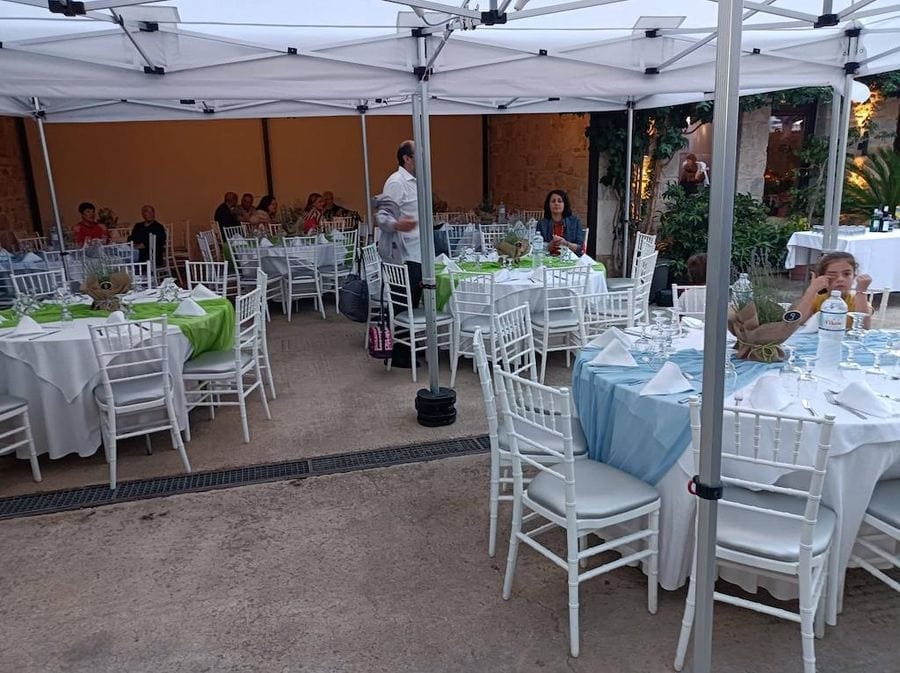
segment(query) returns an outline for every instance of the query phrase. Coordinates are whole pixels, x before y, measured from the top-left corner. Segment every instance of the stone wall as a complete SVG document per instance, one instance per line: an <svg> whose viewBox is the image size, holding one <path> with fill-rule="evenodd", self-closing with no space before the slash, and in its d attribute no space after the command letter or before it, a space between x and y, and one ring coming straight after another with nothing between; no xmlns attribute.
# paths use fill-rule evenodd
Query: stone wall
<svg viewBox="0 0 900 673"><path fill-rule="evenodd" d="M12 117L0 117L0 231L33 231L33 220L27 193L27 178L24 170L23 153L16 127L16 119Z"/></svg>
<svg viewBox="0 0 900 673"><path fill-rule="evenodd" d="M548 190L558 187L567 192L574 212L585 222L587 213L588 160L588 141L584 133L590 117L571 114L530 114L526 115L492 116L488 118L489 132L490 190L495 207L502 201L508 209L541 209Z"/></svg>
<svg viewBox="0 0 900 673"><path fill-rule="evenodd" d="M769 136L769 119L771 115L771 106L764 106L759 109L742 113L740 121L741 125L739 133L740 141L738 157L738 168L736 184L736 193L744 194L748 193L756 199L761 200L763 196L764 186L764 175L766 167Z"/></svg>

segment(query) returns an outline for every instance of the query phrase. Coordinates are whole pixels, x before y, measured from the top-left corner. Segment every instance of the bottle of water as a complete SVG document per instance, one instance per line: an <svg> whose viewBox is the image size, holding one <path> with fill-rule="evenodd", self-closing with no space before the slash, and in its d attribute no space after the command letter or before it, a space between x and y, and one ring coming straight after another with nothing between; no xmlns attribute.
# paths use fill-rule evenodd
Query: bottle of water
<svg viewBox="0 0 900 673"><path fill-rule="evenodd" d="M506 209L504 203L501 201L498 207L498 223L506 223Z"/></svg>
<svg viewBox="0 0 900 673"><path fill-rule="evenodd" d="M817 368L824 371L837 369L841 361L842 343L844 336L848 311L848 307L842 298L839 290L833 290L830 297L821 305L819 322L817 354Z"/></svg>
<svg viewBox="0 0 900 673"><path fill-rule="evenodd" d="M534 236L531 242L532 252L533 268L538 269L542 266L544 253L544 242L542 237L539 234Z"/></svg>
<svg viewBox="0 0 900 673"><path fill-rule="evenodd" d="M753 293L752 284L747 273L740 273L738 279L731 287L732 300L737 308L742 308L747 304L753 300Z"/></svg>

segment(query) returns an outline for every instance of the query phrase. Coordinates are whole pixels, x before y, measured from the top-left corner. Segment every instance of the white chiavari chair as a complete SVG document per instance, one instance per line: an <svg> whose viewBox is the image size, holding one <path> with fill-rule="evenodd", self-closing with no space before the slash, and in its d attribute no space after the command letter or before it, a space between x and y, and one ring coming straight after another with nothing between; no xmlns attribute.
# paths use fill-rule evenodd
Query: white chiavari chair
<svg viewBox="0 0 900 673"><path fill-rule="evenodd" d="M867 293L868 302L874 307L873 321L879 328L885 326L887 317L887 310L890 297L891 289L887 287L875 290L870 289Z"/></svg>
<svg viewBox="0 0 900 673"><path fill-rule="evenodd" d="M442 231L446 232L447 239L451 257L456 258L460 256L464 251L464 246L461 244L464 239L467 230L474 231L474 227L469 224L464 224L450 223L445 225Z"/></svg>
<svg viewBox="0 0 900 673"><path fill-rule="evenodd" d="M111 262L131 262L135 260L134 248L131 242L110 244L101 246L101 254L108 258Z"/></svg>
<svg viewBox="0 0 900 673"><path fill-rule="evenodd" d="M317 266L317 246L315 236L304 237L284 237L282 249L284 257L286 272L279 281L282 285L282 297L283 309L287 316L287 321L291 321L294 303L303 298L314 298L316 307L324 320L326 317L324 309L322 277Z"/></svg>
<svg viewBox="0 0 900 673"><path fill-rule="evenodd" d="M42 478L33 440L28 413L28 404L26 400L10 395L0 393L0 455L15 454L21 447L27 447L34 482L41 482Z"/></svg>
<svg viewBox="0 0 900 673"><path fill-rule="evenodd" d="M187 384L185 392L189 409L200 406L208 407L212 415L216 406L239 406L244 442L249 444L250 438L246 402L246 398L257 388L267 419L272 420L264 388L259 359L259 346L262 299L260 290L254 289L237 297L235 311L235 337L233 348L227 351L208 351L184 363L183 378ZM227 396L235 399L222 400Z"/></svg>
<svg viewBox="0 0 900 673"><path fill-rule="evenodd" d="M110 272L122 272L126 273L131 277L132 283L132 290L136 292L149 289L156 286L154 276L150 262L116 262L108 265Z"/></svg>
<svg viewBox="0 0 900 673"><path fill-rule="evenodd" d="M35 236L31 237L18 239L18 245L20 250L24 252L39 252L45 249L47 245L46 237L42 236Z"/></svg>
<svg viewBox="0 0 900 673"><path fill-rule="evenodd" d="M629 288L635 285L634 279L637 277L639 264L643 257L656 253L656 235L647 234L640 232L636 234L631 266L631 278L607 278L607 287L611 290L617 290Z"/></svg>
<svg viewBox="0 0 900 673"><path fill-rule="evenodd" d="M635 322L647 322L650 316L649 307L649 300L652 283L655 272L658 254L659 253L655 252L641 256L633 279L634 304L635 308ZM619 290L628 288L618 288Z"/></svg>
<svg viewBox="0 0 900 673"><path fill-rule="evenodd" d="M453 318L453 337L450 354L451 371L450 386L454 388L459 358L463 356L474 357L474 332L479 327L487 342L488 357L492 362L495 358L495 347L492 320L495 310L494 274L461 271L455 272L451 271L449 275L452 291L450 298L450 312Z"/></svg>
<svg viewBox="0 0 900 673"><path fill-rule="evenodd" d="M672 293L673 307L679 317L685 316L703 319L705 316L706 292L706 286L688 286L672 284Z"/></svg>
<svg viewBox="0 0 900 673"><path fill-rule="evenodd" d="M416 353L426 349L426 318L424 309L413 308L407 266L384 263L382 267L382 280L385 284L385 303L388 307L391 329L394 341L409 346L411 354L412 381L417 381ZM436 311L435 318L438 347L448 347L453 339L453 317L442 311ZM437 362L429 365L437 367Z"/></svg>
<svg viewBox="0 0 900 673"><path fill-rule="evenodd" d="M510 442L513 479L513 516L507 565L502 594L505 600L510 599L520 543L529 546L568 572L569 631L570 653L575 658L579 653L579 587L582 582L631 563L644 562L647 566L647 603L649 613L655 614L657 605L658 533L659 495L655 488L615 468L593 460L575 460L572 402L569 390L552 388L509 373L495 365L494 371L503 427ZM564 530L566 538L565 554L561 555L538 539L540 535L557 527ZM611 550L619 551L621 556L584 571L580 570L581 561ZM604 530L626 522L638 524L638 530L617 538ZM589 547L587 534L604 529L602 542ZM537 475L526 485L522 467L537 470Z"/></svg>
<svg viewBox="0 0 900 673"><path fill-rule="evenodd" d="M532 313L535 346L541 357L540 382L544 381L549 352L562 351L566 353L567 367L570 363L571 353L581 347L582 314L581 297L585 293L591 269L585 265L559 269L542 268L542 302L541 309Z"/></svg>
<svg viewBox="0 0 900 673"><path fill-rule="evenodd" d="M111 243L126 243L131 233L131 229L127 227L115 227L108 229L108 232Z"/></svg>
<svg viewBox="0 0 900 673"><path fill-rule="evenodd" d="M529 304L523 304L515 308L499 313L494 314L493 319L496 359L504 370L520 376L526 376L532 380L538 381L538 374L536 360L536 353Z"/></svg>
<svg viewBox="0 0 900 673"><path fill-rule="evenodd" d="M109 468L110 488L116 489L117 442L121 439L144 435L150 450L149 433L167 431L187 473L192 471L178 425L174 404L168 352L168 328L167 317L159 319L93 325L89 327L93 350L100 369L100 382L93 392L100 414L102 439Z"/></svg>
<svg viewBox="0 0 900 673"><path fill-rule="evenodd" d="M856 539L856 546L850 560L896 591L900 593L900 582L888 575L885 569L877 567L875 563L883 564L896 570L900 568L900 557L896 551L900 543L900 479L892 479L878 482L866 510L860 531Z"/></svg>
<svg viewBox="0 0 900 673"><path fill-rule="evenodd" d="M804 667L804 673L815 673L814 633L824 634L824 602L829 560L835 535L836 515L832 510L820 504L834 424L834 416L811 417L756 410L747 407L727 406L723 410L730 427L723 431L734 438L734 444L722 449L722 471L723 497L719 499L715 548L715 565L751 569L758 573L797 583L799 588L799 612L715 591L714 600L749 609L800 624ZM674 666L678 672L682 669L693 624L696 594L696 540L692 570ZM690 399L692 445L696 466L699 461L701 422L699 397ZM798 486L779 486L764 480L772 470L803 476ZM811 459L802 449L810 447Z"/></svg>
<svg viewBox="0 0 900 673"><path fill-rule="evenodd" d="M41 300L53 298L58 288L63 287L66 283L62 268L45 271L22 274L11 273L12 284L16 296L23 294L29 294L36 298Z"/></svg>
<svg viewBox="0 0 900 673"><path fill-rule="evenodd" d="M539 221L544 218L544 211L541 209L534 210L521 210L520 215L521 219L526 223L532 220Z"/></svg>
<svg viewBox="0 0 900 673"><path fill-rule="evenodd" d="M233 238L246 236L247 234L245 227L250 226L243 224L236 226L230 226L222 227L223 232L226 240L229 240Z"/></svg>
<svg viewBox="0 0 900 673"><path fill-rule="evenodd" d="M632 327L637 313L634 298L634 290L629 289L612 292L590 293L584 294L581 299L582 307L582 330L581 341L582 345L587 344L589 340L605 332L609 327L616 326Z"/></svg>
<svg viewBox="0 0 900 673"><path fill-rule="evenodd" d="M198 285L202 285L223 298L227 298L228 271L227 262L210 262L206 261L200 262L186 261L185 266L187 285L187 289L192 290Z"/></svg>
<svg viewBox="0 0 900 673"><path fill-rule="evenodd" d="M259 241L255 238L238 236L228 240L229 252L235 269L238 295L242 294L255 288L256 284L256 270L260 265Z"/></svg>
<svg viewBox="0 0 900 673"><path fill-rule="evenodd" d="M369 296L369 305L367 322L364 343L364 347L368 347L368 334L370 326L381 318L381 284L382 280L381 265L381 259L375 244L371 244L362 248L363 272L367 285Z"/></svg>
<svg viewBox="0 0 900 673"><path fill-rule="evenodd" d="M335 310L338 311L340 284L347 276L355 270L358 251L358 230L342 231L334 230L333 235L334 239L332 243L333 260L331 264L320 266L318 270L321 278L323 292L334 292Z"/></svg>

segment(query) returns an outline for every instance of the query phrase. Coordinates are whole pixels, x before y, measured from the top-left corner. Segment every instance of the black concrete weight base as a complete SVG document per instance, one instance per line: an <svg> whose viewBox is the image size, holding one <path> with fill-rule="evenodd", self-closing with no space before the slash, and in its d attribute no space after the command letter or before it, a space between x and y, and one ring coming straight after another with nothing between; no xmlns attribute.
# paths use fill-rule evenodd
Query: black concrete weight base
<svg viewBox="0 0 900 673"><path fill-rule="evenodd" d="M452 389L440 387L435 395L430 389L421 389L417 392L415 407L418 413L417 419L420 424L427 427L438 427L453 424L456 419L455 403L456 399L456 392Z"/></svg>

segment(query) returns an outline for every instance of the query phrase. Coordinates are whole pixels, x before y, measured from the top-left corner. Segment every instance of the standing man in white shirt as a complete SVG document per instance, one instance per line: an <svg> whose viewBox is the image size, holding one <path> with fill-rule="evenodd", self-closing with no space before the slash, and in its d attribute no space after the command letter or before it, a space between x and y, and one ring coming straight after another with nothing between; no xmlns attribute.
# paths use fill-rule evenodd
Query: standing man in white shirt
<svg viewBox="0 0 900 673"><path fill-rule="evenodd" d="M390 240L390 250L386 250L379 243L379 251L385 260L394 263L403 262L408 270L412 303L414 308L419 306L422 296L422 275L420 237L418 217L415 147L414 140L405 140L399 146L397 152L398 169L388 177L384 185L382 195L395 202L399 209L399 217L393 217L382 211L378 211L376 218L377 225ZM410 366L411 360L408 354L404 355L401 350L408 348L401 344L394 344L393 366Z"/></svg>

